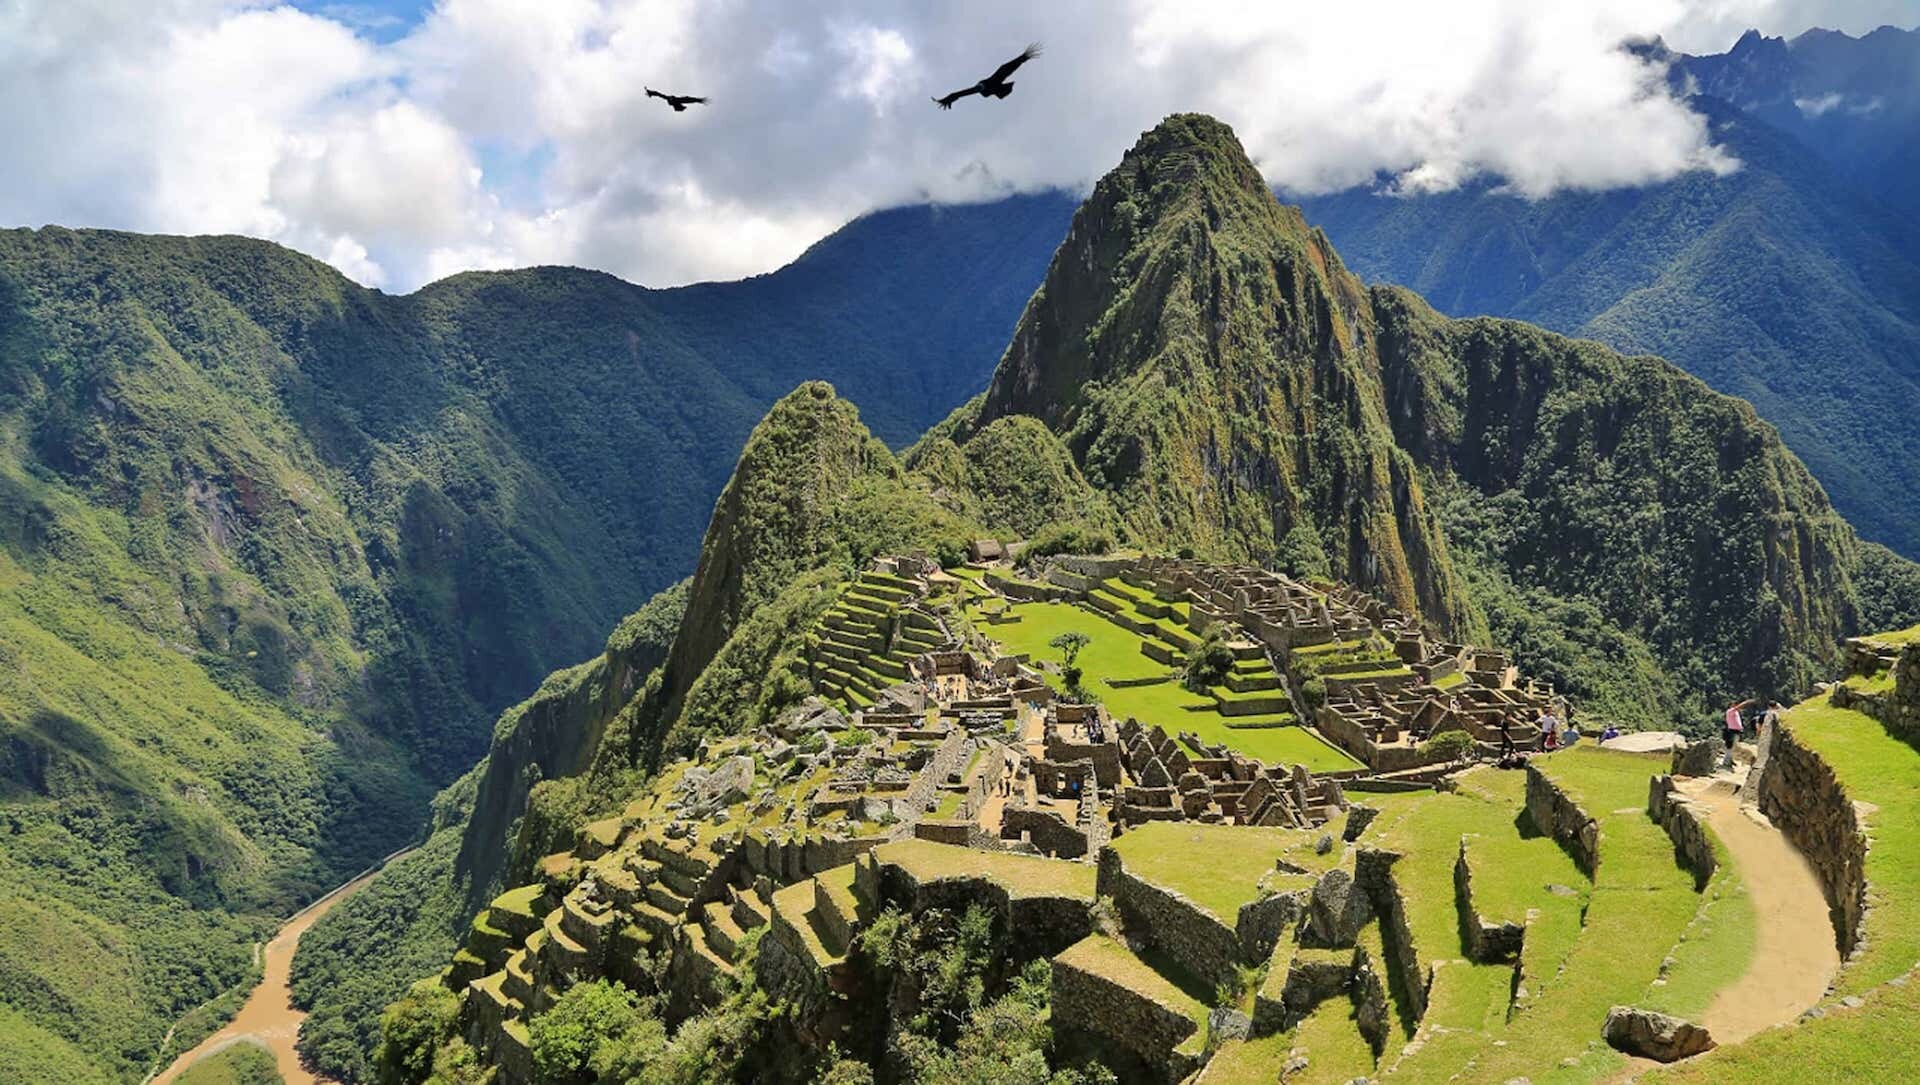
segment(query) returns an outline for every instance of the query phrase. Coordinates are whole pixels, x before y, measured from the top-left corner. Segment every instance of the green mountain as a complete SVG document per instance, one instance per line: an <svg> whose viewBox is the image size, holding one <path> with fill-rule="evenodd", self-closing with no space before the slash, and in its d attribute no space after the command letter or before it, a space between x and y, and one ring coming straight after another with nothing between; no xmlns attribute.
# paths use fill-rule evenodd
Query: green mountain
<svg viewBox="0 0 1920 1085"><path fill-rule="evenodd" d="M402 298L361 289L320 263L258 241L43 229L0 232L0 652L0 911L0 1052L46 1070L7 1080L136 1080L149 1067L170 1024L248 974L251 942L299 904L416 835L430 794L485 752L489 722L556 668L594 653L620 617L684 574L733 455L770 402L808 376L827 374L868 405L883 436L904 442L980 387L1044 257L1025 235L1059 228L1059 196L992 208L912 209L860 219L780 272L744 282L653 292L602 274L557 268L458 276ZM645 674L654 663L634 640L608 664L615 679ZM556 771L569 770L564 737L546 736Z"/></svg>
<svg viewBox="0 0 1920 1085"><path fill-rule="evenodd" d="M1410 287L1449 315L1504 315L1599 341L1622 351L1658 353L1723 392L1748 400L1773 425L1863 535L1909 555L1920 554L1920 508L1892 496L1920 485L1920 279L1920 239L1908 221L1854 186L1820 155L1768 123L1713 98L1691 100L1708 119L1714 139L1742 162L1739 171L1724 177L1692 173L1655 186L1598 193L1569 192L1530 202L1503 193L1494 180L1448 194L1404 198L1365 189L1302 201L1308 220L1322 226L1362 277Z"/></svg>
<svg viewBox="0 0 1920 1085"><path fill-rule="evenodd" d="M755 728L809 692L806 631L868 557L912 548L955 563L959 541L979 531L1044 540L1114 533L1121 544L1351 576L1439 623L1509 639L1524 670L1554 680L1592 717L1709 728L1713 703L1730 694L1799 693L1834 665L1838 639L1869 619L1887 625L1920 617L1920 566L1860 546L1815 481L1753 409L1667 364L1503 319L1449 320L1406 289L1362 286L1297 212L1277 204L1224 124L1183 114L1148 132L1081 208L988 388L896 461L827 385L809 382L778 403L755 430L716 506L666 661L628 694L606 699L605 662L562 673L500 724L482 778L539 777L514 828L481 798L465 831L464 856L493 852L500 881L484 886L446 859L444 876L467 891L466 916L501 886L532 880L538 858L572 845L587 824L619 812L653 773L708 739ZM353 898L314 928L342 976L379 970L347 937L378 906ZM537 716L540 730L599 736L585 768L563 779L519 737ZM393 916L411 931L446 925L430 908ZM411 977L383 976L396 999Z"/></svg>
<svg viewBox="0 0 1920 1085"><path fill-rule="evenodd" d="M1228 129L1204 117L1175 117L1148 133L1081 209L986 393L936 431L966 449L971 432L1000 417L1032 416L1056 432L1086 480L1109 497L1133 543L1325 573L1365 586L1446 630L1492 630L1523 650L1525 664L1606 713L1644 722L1701 718L1710 703L1746 690L1802 690L1830 667L1838 637L1859 627L1856 577L1867 558L1816 482L1744 402L1714 394L1674 367L1502 320L1448 321L1406 290L1364 287L1298 213L1275 202ZM1533 635L1525 631L1541 613L1560 613L1586 637Z"/></svg>

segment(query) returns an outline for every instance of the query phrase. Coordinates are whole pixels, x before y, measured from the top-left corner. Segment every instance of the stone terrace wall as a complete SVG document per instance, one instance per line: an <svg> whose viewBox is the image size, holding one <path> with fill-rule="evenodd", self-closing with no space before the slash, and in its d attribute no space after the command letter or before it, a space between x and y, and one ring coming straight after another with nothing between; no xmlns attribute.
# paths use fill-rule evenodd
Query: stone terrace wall
<svg viewBox="0 0 1920 1085"><path fill-rule="evenodd" d="M1859 946L1866 907L1866 880L1863 872L1868 843L1852 802L1830 768L1819 755L1797 741L1787 726L1778 726L1766 737L1766 767L1756 787L1760 809L1810 861L1829 905L1837 946L1844 958Z"/></svg>
<svg viewBox="0 0 1920 1085"><path fill-rule="evenodd" d="M1400 859L1399 853L1362 847L1356 855L1355 881L1368 895L1379 918L1388 967L1401 972L1412 1018L1417 1022L1424 1016L1431 977L1421 960L1408 923L1403 899L1392 871L1392 865Z"/></svg>
<svg viewBox="0 0 1920 1085"><path fill-rule="evenodd" d="M1693 803L1675 789L1671 775L1660 774L1650 778L1648 809L1649 815L1663 827L1674 843L1677 857L1681 864L1694 875L1696 891L1703 890L1715 871L1717 863L1711 840Z"/></svg>
<svg viewBox="0 0 1920 1085"><path fill-rule="evenodd" d="M1472 883L1471 836L1463 834L1454 870L1456 903L1464 930L1469 959L1485 963L1515 960L1520 956L1524 946L1525 928L1523 924L1510 921L1491 921L1480 914L1473 900Z"/></svg>
<svg viewBox="0 0 1920 1085"><path fill-rule="evenodd" d="M1841 684L1834 688L1831 699L1835 706L1860 711L1877 719L1895 736L1909 742L1920 742L1920 642L1903 647L1892 665L1894 684L1891 690L1879 693L1859 693Z"/></svg>
<svg viewBox="0 0 1920 1085"><path fill-rule="evenodd" d="M1591 877L1597 869L1599 858L1599 827L1597 821L1584 811L1534 764L1527 764L1526 810L1534 825L1544 834L1552 837L1564 847L1583 872Z"/></svg>
<svg viewBox="0 0 1920 1085"><path fill-rule="evenodd" d="M1007 888L988 876L968 874L919 881L902 866L869 858L856 871L857 885L874 899L894 902L915 913L936 907L962 914L969 906L979 905L991 912L1009 936L1008 954L1021 961L1055 955L1092 932L1088 901L1069 897L1037 896L1013 896Z"/></svg>
<svg viewBox="0 0 1920 1085"><path fill-rule="evenodd" d="M1071 1044L1074 1031L1100 1037L1110 1044L1118 1044L1139 1063L1122 1081L1159 1081L1171 1085L1187 1078L1198 1066L1199 1059L1176 1050L1196 1032L1198 1023L1177 1010L1105 977L1075 966L1070 956L1052 963L1052 1022Z"/></svg>
<svg viewBox="0 0 1920 1085"><path fill-rule="evenodd" d="M1119 854L1109 847L1100 853L1096 893L1112 898L1130 932L1142 933L1151 944L1165 953L1195 977L1211 985L1231 981L1242 958L1240 940L1235 930L1181 894L1153 885L1126 871Z"/></svg>

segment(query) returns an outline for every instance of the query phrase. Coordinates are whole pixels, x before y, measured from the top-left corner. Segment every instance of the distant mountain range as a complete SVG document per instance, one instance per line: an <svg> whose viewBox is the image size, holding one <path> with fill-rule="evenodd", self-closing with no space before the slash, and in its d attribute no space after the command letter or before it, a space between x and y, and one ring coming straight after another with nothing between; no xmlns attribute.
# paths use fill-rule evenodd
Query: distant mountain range
<svg viewBox="0 0 1920 1085"><path fill-rule="evenodd" d="M1884 29L1861 39L1815 30L1789 43L1748 34L1729 53L1710 57L1672 56L1675 81L1699 91L1691 104L1708 118L1714 139L1742 161L1741 170L1726 177L1692 174L1640 189L1565 193L1530 202L1505 194L1493 178L1453 193L1407 198L1368 188L1300 201L1309 220L1324 228L1353 268L1366 279L1408 285L1449 315L1506 315L1676 362L1717 389L1749 399L1808 465L1861 534L1912 556L1920 552L1920 432L1920 234L1913 224L1912 152L1920 133L1920 33Z"/></svg>

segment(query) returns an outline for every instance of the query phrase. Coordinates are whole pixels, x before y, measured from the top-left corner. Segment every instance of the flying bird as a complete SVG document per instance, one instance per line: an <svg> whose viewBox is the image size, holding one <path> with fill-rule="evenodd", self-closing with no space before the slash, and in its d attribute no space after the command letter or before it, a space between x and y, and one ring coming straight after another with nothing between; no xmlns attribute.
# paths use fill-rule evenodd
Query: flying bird
<svg viewBox="0 0 1920 1085"><path fill-rule="evenodd" d="M943 109L951 109L953 103L963 97L976 94L986 97L1004 99L1011 94L1014 83L1008 79L1021 65L1041 54L1041 46L1037 43L1029 45L1021 54L1003 64L988 77L981 80L969 88L932 99Z"/></svg>
<svg viewBox="0 0 1920 1085"><path fill-rule="evenodd" d="M663 93L646 86L645 90L647 97L657 97L663 100L676 112L684 112L688 105L697 104L704 104L708 102L707 97L689 96L682 96Z"/></svg>

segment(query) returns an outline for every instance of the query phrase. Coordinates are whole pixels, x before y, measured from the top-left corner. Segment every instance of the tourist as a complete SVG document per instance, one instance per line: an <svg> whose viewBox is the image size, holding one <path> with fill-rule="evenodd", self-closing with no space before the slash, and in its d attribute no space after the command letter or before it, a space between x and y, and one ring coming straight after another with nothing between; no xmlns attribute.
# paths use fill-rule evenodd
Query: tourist
<svg viewBox="0 0 1920 1085"><path fill-rule="evenodd" d="M1761 727L1761 734L1764 735L1779 724L1784 710L1783 706L1778 701L1769 701L1768 705L1762 716Z"/></svg>
<svg viewBox="0 0 1920 1085"><path fill-rule="evenodd" d="M1501 745L1500 750L1503 759L1512 755L1515 751L1510 729L1511 723L1510 718L1503 714L1499 718L1498 726Z"/></svg>
<svg viewBox="0 0 1920 1085"><path fill-rule="evenodd" d="M1562 744L1563 748L1572 748L1581 739L1581 734L1577 726L1572 720L1568 718L1563 734L1564 738Z"/></svg>
<svg viewBox="0 0 1920 1085"><path fill-rule="evenodd" d="M1619 737L1622 733L1618 727L1612 723L1608 723L1602 733L1599 739L1600 744L1604 745L1607 742Z"/></svg>
<svg viewBox="0 0 1920 1085"><path fill-rule="evenodd" d="M1723 741L1730 757L1732 749L1743 733L1744 725L1741 710L1749 702L1737 701L1729 705L1725 714L1723 728Z"/></svg>
<svg viewBox="0 0 1920 1085"><path fill-rule="evenodd" d="M1559 721L1550 710L1543 710L1536 724L1542 735L1542 749L1547 750L1554 750L1558 748L1559 733Z"/></svg>

